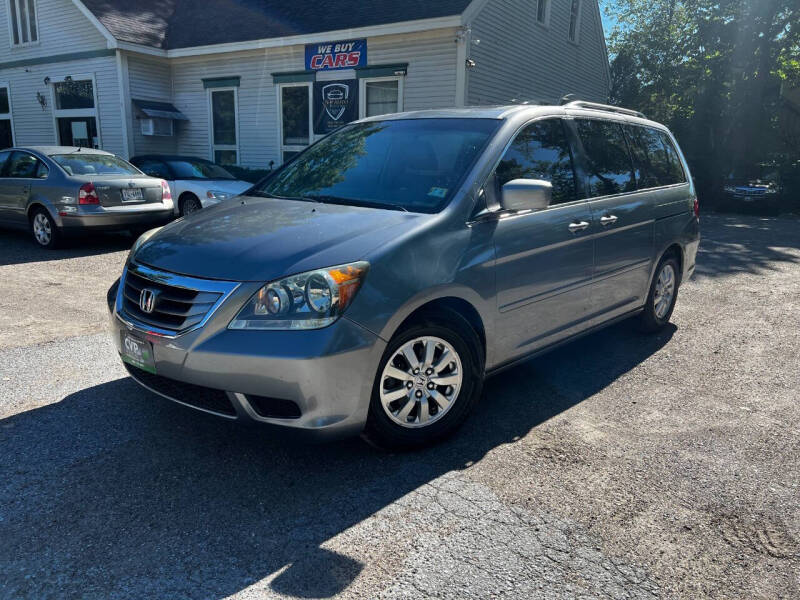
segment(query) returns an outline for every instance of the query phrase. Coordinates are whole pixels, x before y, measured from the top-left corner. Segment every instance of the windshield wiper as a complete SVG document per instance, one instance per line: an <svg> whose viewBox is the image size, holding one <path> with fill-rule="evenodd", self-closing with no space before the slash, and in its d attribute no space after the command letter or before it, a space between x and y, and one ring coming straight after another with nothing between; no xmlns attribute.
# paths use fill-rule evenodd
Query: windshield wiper
<svg viewBox="0 0 800 600"><path fill-rule="evenodd" d="M340 205L347 205L374 208L391 209L405 212L409 212L404 206L397 204L387 204L379 202L374 202L364 201L330 195L306 195L304 199L325 203Z"/></svg>

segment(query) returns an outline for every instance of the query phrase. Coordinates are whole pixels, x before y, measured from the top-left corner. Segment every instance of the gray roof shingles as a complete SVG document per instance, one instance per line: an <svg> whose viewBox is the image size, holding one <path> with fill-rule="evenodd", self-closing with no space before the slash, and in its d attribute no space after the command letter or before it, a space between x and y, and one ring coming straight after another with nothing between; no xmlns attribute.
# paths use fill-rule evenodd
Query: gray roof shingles
<svg viewBox="0 0 800 600"><path fill-rule="evenodd" d="M471 0L328 0L186 0L82 0L86 6L117 40L164 49L174 49L316 33L431 18L459 15L467 8Z"/></svg>

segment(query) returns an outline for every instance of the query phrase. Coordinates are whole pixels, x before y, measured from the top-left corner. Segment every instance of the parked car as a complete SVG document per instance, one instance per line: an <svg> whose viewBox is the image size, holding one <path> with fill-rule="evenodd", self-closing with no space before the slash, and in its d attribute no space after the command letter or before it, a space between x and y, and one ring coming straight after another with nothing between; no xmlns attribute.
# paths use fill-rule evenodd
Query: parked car
<svg viewBox="0 0 800 600"><path fill-rule="evenodd" d="M173 204L169 187L165 181L147 176L126 161L108 152L80 147L37 147L13 148L0 151L0 224L10 226L30 229L34 239L40 246L50 248L57 246L64 234L90 230L113 229L145 230L168 221L173 215Z"/></svg>
<svg viewBox="0 0 800 600"><path fill-rule="evenodd" d="M114 342L131 376L142 385L170 399L216 415L332 435L361 432L377 444L392 447L416 447L446 436L462 423L478 399L485 376L624 318L636 317L644 331L659 331L669 322L681 283L693 274L699 239L698 204L688 167L669 130L637 113L574 101L566 106L438 110L370 118L350 124L317 142L234 203L224 204L144 234L132 249L120 280L108 291Z"/></svg>
<svg viewBox="0 0 800 600"><path fill-rule="evenodd" d="M766 174L763 178L754 179L731 177L727 180L724 186L724 208L739 210L759 212L765 214L770 214L779 211L782 195L776 172Z"/></svg>
<svg viewBox="0 0 800 600"><path fill-rule="evenodd" d="M223 167L210 161L194 157L161 155L145 155L132 158L131 162L148 175L162 178L168 181L175 203L175 213L183 216L232 198L252 187L251 183L238 180Z"/></svg>

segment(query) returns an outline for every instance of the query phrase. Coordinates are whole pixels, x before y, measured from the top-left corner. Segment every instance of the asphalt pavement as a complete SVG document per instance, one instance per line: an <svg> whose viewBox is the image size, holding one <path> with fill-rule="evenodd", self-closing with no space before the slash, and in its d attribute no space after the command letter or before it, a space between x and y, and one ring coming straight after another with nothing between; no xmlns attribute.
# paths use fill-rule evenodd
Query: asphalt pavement
<svg viewBox="0 0 800 600"><path fill-rule="evenodd" d="M800 220L705 215L697 276L681 287L672 325L656 336L643 336L623 322L492 378L476 411L458 435L434 448L406 454L382 454L356 439L327 445L305 445L258 427L243 427L175 405L139 388L125 373L105 332L105 289L117 277L132 239L108 235L56 252L41 252L21 234L0 230L0 598L403 598L798 598L800 590Z"/></svg>

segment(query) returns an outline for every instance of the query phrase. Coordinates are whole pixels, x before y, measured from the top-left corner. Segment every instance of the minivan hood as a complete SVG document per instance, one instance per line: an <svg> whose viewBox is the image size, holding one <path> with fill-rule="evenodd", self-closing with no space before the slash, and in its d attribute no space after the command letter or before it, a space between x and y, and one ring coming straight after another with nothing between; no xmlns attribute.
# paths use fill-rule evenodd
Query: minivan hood
<svg viewBox="0 0 800 600"><path fill-rule="evenodd" d="M424 224L433 216L389 210L245 196L196 213L167 225L140 246L133 258L136 262L167 271L196 277L237 281L268 281L308 270L348 263L366 258L368 253L384 243Z"/></svg>

